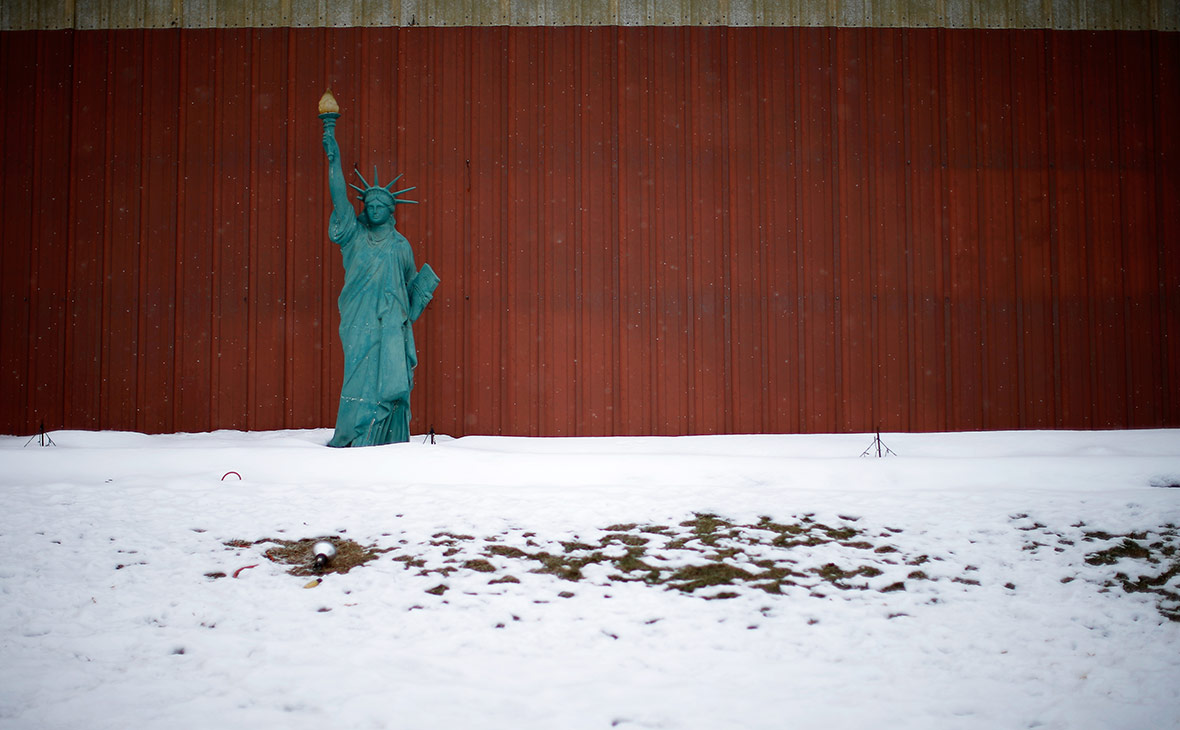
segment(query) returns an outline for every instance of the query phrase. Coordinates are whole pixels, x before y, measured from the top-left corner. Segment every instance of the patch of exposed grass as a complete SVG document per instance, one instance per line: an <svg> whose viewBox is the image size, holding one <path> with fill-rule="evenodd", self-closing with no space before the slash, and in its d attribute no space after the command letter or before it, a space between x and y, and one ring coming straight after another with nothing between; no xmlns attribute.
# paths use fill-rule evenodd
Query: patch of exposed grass
<svg viewBox="0 0 1180 730"><path fill-rule="evenodd" d="M1180 537L1175 526L1168 524L1158 530L1159 538L1145 545L1150 535L1146 532L1132 532L1125 535L1113 535L1103 532L1086 533L1086 538L1106 541L1123 538L1118 544L1086 555L1085 562L1091 566L1134 565L1137 578L1131 579L1128 568L1115 574L1114 581L1106 581L1107 588L1117 585L1127 593L1139 593L1154 594L1157 598L1157 608L1160 614L1172 621L1180 622L1180 591L1169 587L1180 573L1180 560L1177 556L1177 549L1180 544Z"/></svg>
<svg viewBox="0 0 1180 730"><path fill-rule="evenodd" d="M441 542L438 544L448 544L455 541L466 542L474 540L474 536L462 534L458 534L446 532L439 532L432 536L433 539Z"/></svg>
<svg viewBox="0 0 1180 730"><path fill-rule="evenodd" d="M673 588L689 593L701 588L718 585L731 585L736 581L747 582L753 578L752 574L742 569L734 567L724 563L713 563L702 566L686 566L675 571L666 582Z"/></svg>
<svg viewBox="0 0 1180 730"><path fill-rule="evenodd" d="M712 514L696 514L694 519L680 523L684 527L691 527L696 538L702 543L711 547L716 545L717 541L721 538L720 529L725 526L729 526L729 523Z"/></svg>
<svg viewBox="0 0 1180 730"><path fill-rule="evenodd" d="M830 540L837 541L847 541L860 534L860 531L850 527L834 528L828 526L821 523L814 526L825 532Z"/></svg>
<svg viewBox="0 0 1180 730"><path fill-rule="evenodd" d="M1144 547L1129 536L1118 545L1110 548L1092 553L1086 557L1085 561L1091 565L1109 565L1117 563L1123 558L1144 559L1154 562L1152 551Z"/></svg>
<svg viewBox="0 0 1180 730"><path fill-rule="evenodd" d="M424 568L427 564L426 560L409 555L397 555L393 560L404 563L404 567L407 569L414 568Z"/></svg>
<svg viewBox="0 0 1180 730"><path fill-rule="evenodd" d="M638 571L645 572L658 578L660 570L644 561L640 559L646 555L646 550L642 548L629 549L624 556L612 559L612 562L617 569L625 573L632 573Z"/></svg>
<svg viewBox="0 0 1180 730"><path fill-rule="evenodd" d="M602 546L617 542L629 546L639 546L646 545L650 540L642 536L625 533L613 532L604 536L601 541Z"/></svg>
<svg viewBox="0 0 1180 730"><path fill-rule="evenodd" d="M567 553L593 550L595 546L585 543L577 541L567 541L560 543L565 551Z"/></svg>
<svg viewBox="0 0 1180 730"><path fill-rule="evenodd" d="M487 549L487 554L516 559L527 557L527 553L520 549L508 546L494 545Z"/></svg>
<svg viewBox="0 0 1180 730"><path fill-rule="evenodd" d="M832 563L828 563L820 567L811 569L812 573L833 586L842 590L863 589L865 586L851 584L847 581L862 577L870 578L882 575L883 571L871 565L861 566L848 571Z"/></svg>
<svg viewBox="0 0 1180 730"><path fill-rule="evenodd" d="M306 538L296 541L273 538L264 538L249 544L256 545L270 542L275 545L263 551L266 558L274 562L291 566L287 572L295 576L305 576L336 573L341 574L347 573L352 569L375 559L381 554L390 552L393 548L378 548L374 545L365 546L352 540L336 537L324 537L322 538ZM321 570L315 570L313 548L320 541L330 542L336 547L337 555Z"/></svg>
<svg viewBox="0 0 1180 730"><path fill-rule="evenodd" d="M758 529L767 530L782 534L800 534L806 530L803 526L796 524L787 525L774 522L770 517L762 516L759 521L755 526Z"/></svg>
<svg viewBox="0 0 1180 730"><path fill-rule="evenodd" d="M542 567L534 569L533 573L550 574L569 581L578 581L584 578L582 569L592 563L600 563L607 559L600 553L596 552L584 557L572 557L568 555L559 556L546 552L539 552L528 555L528 558L542 563Z"/></svg>

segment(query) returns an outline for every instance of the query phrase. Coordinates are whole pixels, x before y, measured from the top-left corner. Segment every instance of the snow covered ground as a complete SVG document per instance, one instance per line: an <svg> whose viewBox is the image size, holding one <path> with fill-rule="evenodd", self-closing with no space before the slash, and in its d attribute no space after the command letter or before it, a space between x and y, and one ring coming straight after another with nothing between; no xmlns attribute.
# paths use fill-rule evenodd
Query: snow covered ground
<svg viewBox="0 0 1180 730"><path fill-rule="evenodd" d="M1180 620L1180 575L1180 431L884 434L896 458L859 458L871 435L570 439L470 437L351 450L328 450L329 430L161 435L61 431L45 449L23 436L0 439L0 728L485 728L567 730L599 728L1180 728ZM373 549L373 560L315 584L271 557L278 543L322 536Z"/></svg>

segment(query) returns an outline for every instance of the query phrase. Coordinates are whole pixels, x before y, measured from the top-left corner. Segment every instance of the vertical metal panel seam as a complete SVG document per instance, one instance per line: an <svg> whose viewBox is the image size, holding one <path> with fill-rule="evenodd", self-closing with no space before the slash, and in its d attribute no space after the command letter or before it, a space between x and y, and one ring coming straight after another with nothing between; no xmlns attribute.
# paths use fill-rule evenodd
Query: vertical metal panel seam
<svg viewBox="0 0 1180 730"><path fill-rule="evenodd" d="M1096 324L1094 296L1094 272L1092 264L1094 237L1092 217L1087 210L1084 220L1083 230L1084 252L1083 260L1084 270L1083 278L1087 291L1086 301L1087 317L1087 350L1089 370L1087 383L1091 396L1086 422L1087 426L1092 428L1098 423L1097 398L1097 359ZM1083 161L1091 159L1087 121L1088 115L1084 112L1091 107L1086 98L1086 88L1085 68L1077 67L1072 70L1082 103L1081 126ZM1090 166L1083 163L1081 173L1082 182L1081 195L1081 206L1084 211L1089 207L1091 184ZM1087 33L1084 37L1093 38L1092 34Z"/></svg>
<svg viewBox="0 0 1180 730"><path fill-rule="evenodd" d="M685 265L684 271L686 296L685 309L685 355L688 365L686 385L685 421L689 432L698 432L698 394L695 375L700 365L697 358L696 313L695 291L696 281L694 276L695 264L695 245L692 215L687 213L693 210L693 159L697 153L697 147L692 119L694 108L695 76L691 50L693 38L691 31L686 29L682 34L682 52L687 62L681 67L685 78L685 97L682 109L683 148L688 151L686 168L682 188L684 209L687 214L684 219Z"/></svg>
<svg viewBox="0 0 1180 730"><path fill-rule="evenodd" d="M258 422L258 385L257 381L258 355L258 304L255 298L259 288L256 283L259 272L259 216L256 212L259 204L258 194L259 156L257 138L260 131L259 108L257 101L260 84L261 64L260 40L259 29L248 30L250 86L249 91L249 127L247 139L249 166L247 174L248 184L248 203L245 213L246 221L247 273L244 279L246 305L244 309L246 317L246 367L245 420L247 430L253 429Z"/></svg>
<svg viewBox="0 0 1180 730"><path fill-rule="evenodd" d="M955 382L953 336L954 331L952 290L953 286L951 259L951 234L949 220L949 147L950 125L948 108L949 98L949 50L947 46L949 31L941 28L937 30L937 59L939 156L939 188L942 193L938 246L941 269L942 290L938 292L941 299L943 318L942 326L944 383L943 412L944 427L949 429L956 412L954 386Z"/></svg>
<svg viewBox="0 0 1180 730"><path fill-rule="evenodd" d="M1004 35L1007 51L1003 59L1005 63L1005 89L1011 96L1009 107L1008 143L1010 164L1008 171L1011 185L1013 208L1011 235L1013 239L1013 252L1012 269L1015 295L1014 299L1015 319L1013 324L1016 344L1017 378L1016 423L1005 427L1025 428L1032 418L1027 411L1027 397L1028 361L1025 348L1023 255L1022 238L1020 230L1020 211L1016 203L1022 199L1019 171L1022 162L1019 152L1018 118L1017 99L1013 90L1012 76L1017 48L1010 35Z"/></svg>
<svg viewBox="0 0 1180 730"><path fill-rule="evenodd" d="M679 108L674 108L677 131L676 144L684 152L678 161L677 173L679 177L675 198L677 211L674 221L674 236L681 244L675 248L677 276L676 284L679 292L676 311L677 323L675 338L679 352L678 381L681 394L676 422L678 434L693 433L696 390L695 383L696 358L693 352L695 341L693 336L695 304L691 231L691 219L694 206L690 195L693 170L697 162L698 149L692 136L691 114L692 84L691 52L695 29L680 27L677 31L677 56L679 60L677 78Z"/></svg>
<svg viewBox="0 0 1180 730"><path fill-rule="evenodd" d="M187 161L187 147L185 139L188 105L186 101L188 77L188 34L178 30L178 68L177 161L174 169L176 188L176 224L174 230L175 259L173 263L175 287L174 302L180 302L184 299L182 295L187 283L184 270L186 247L185 225L186 215L186 193L187 187L184 183ZM188 354L180 345L184 335L183 306L173 306L174 355L172 363L172 383L175 391L171 400L171 424L181 430L193 430L180 411L181 403L180 392L184 382L182 371L183 356Z"/></svg>
<svg viewBox="0 0 1180 730"><path fill-rule="evenodd" d="M30 229L31 237L28 262L29 291L26 298L29 304L26 314L26 326L27 338L23 363L27 388L25 395L26 405L26 430L38 430L37 416L38 412L37 393L31 365L35 359L38 320L36 294L39 288L38 258L34 254L43 243L40 206L36 204L36 195L41 186L41 154L39 148L42 138L36 131L42 129L42 121L45 115L44 106L46 102L43 94L35 92L44 85L42 75L46 65L44 61L46 38L45 34L37 34L35 50L37 61L34 73L34 89L35 93L33 139L28 141L32 148L32 169L29 189Z"/></svg>
<svg viewBox="0 0 1180 730"><path fill-rule="evenodd" d="M1057 35L1055 31L1046 31L1044 46L1045 77L1043 94L1046 100L1046 150L1048 170L1048 241L1049 249L1053 375L1053 422L1056 428L1064 427L1061 353L1062 349L1062 338L1060 312L1060 279L1058 214L1055 117L1058 112L1055 100L1055 87L1053 57Z"/></svg>
<svg viewBox="0 0 1180 730"><path fill-rule="evenodd" d="M499 196L507 208L511 206L510 191L510 166L512 118L511 113L513 96L509 64L502 64L500 68L499 90L505 100L503 112L503 135L499 141L504 159L499 180ZM508 360L510 356L508 332L510 324L506 307L500 306L498 310L499 326L498 330L500 351L499 364L499 394L494 418L496 435L504 433L504 414L509 402L510 393L508 379L504 376L509 371ZM501 217L499 248L499 275L496 281L497 300L504 303L509 295L509 265L512 254L510 237L511 233L509 219L507 215ZM512 59L516 36L505 27L497 29L500 43L508 58Z"/></svg>
<svg viewBox="0 0 1180 730"><path fill-rule="evenodd" d="M757 113L759 108L757 62L750 62L756 52L742 29L722 28L718 31L726 39L727 61L725 72L729 80L726 109L728 134L725 141L730 154L725 183L728 189L727 206L729 240L726 252L729 258L730 314L734 321L730 330L732 361L733 432L746 432L757 430L753 423L760 420L766 401L764 394L766 384L756 371L762 356L761 332L752 335L757 323L760 293L765 271L760 266L760 236L756 230L761 222L757 208L759 178Z"/></svg>
<svg viewBox="0 0 1180 730"><path fill-rule="evenodd" d="M563 289L565 273L546 268L546 263L550 258L548 250L555 242L555 225L546 214L545 202L554 183L548 177L550 155L546 144L549 119L545 115L546 89L552 86L551 78L545 74L553 31L536 33L530 29L525 37L537 39L532 44L539 62L532 66L533 55L529 55L528 75L536 89L536 96L540 101L534 109L536 124L536 152L533 159L540 165L534 174L536 180L533 204L536 209L536 229L539 233L536 243L533 285L530 297L539 315L533 319L535 335L529 347L536 347L538 365L534 378L537 397L533 397L530 406L532 424L528 429L529 435L538 436L542 429L552 433L557 421L569 414L558 415L550 411L547 421L542 421L544 409L541 402L550 400L539 396L545 392L545 379L554 377L554 369L543 354L548 340L555 337L556 327L546 325L552 321L549 317L557 299L554 287L554 276L546 272L561 275Z"/></svg>
<svg viewBox="0 0 1180 730"><path fill-rule="evenodd" d="M803 252L804 236L802 217L803 163L795 167L793 191L794 197L794 261L796 273L794 299L796 346L794 354L796 359L795 412L791 415L795 431L801 433L806 431L804 411L808 402L806 384L807 355L805 317L806 308L805 269ZM803 67L803 30L798 27L790 28L792 55L793 83L789 86L794 116L792 127L792 149L796 151L796 159L802 158L802 126L801 119L803 115L802 88L802 77L799 72Z"/></svg>
<svg viewBox="0 0 1180 730"><path fill-rule="evenodd" d="M935 137L936 150L932 157L935 178L933 186L937 208L938 222L934 229L931 245L936 270L935 285L932 297L939 313L935 329L939 345L936 351L941 367L941 391L936 412L937 430L949 430L951 404L950 313L948 289L950 279L948 255L949 239L947 206L949 199L947 187L947 144L946 101L947 93L945 72L946 34L943 29L934 29L932 33L934 67L933 78L936 101L932 108L934 116L932 127Z"/></svg>
<svg viewBox="0 0 1180 730"><path fill-rule="evenodd" d="M734 306L733 302L732 239L732 203L726 195L722 216L720 249L722 262L723 329L724 409L723 428L726 433L733 433L735 428L735 405L734 388L736 381L734 351L735 329L733 325ZM721 151L721 179L727 181L731 180L731 142L732 124L731 115L732 93L731 84L732 48L723 36L719 44L721 96L719 147Z"/></svg>
<svg viewBox="0 0 1180 730"><path fill-rule="evenodd" d="M102 326L100 338L100 351L102 359L98 371L100 375L99 392L99 412L100 424L110 424L108 400L112 367L110 354L111 334L111 315L112 305L110 284L112 267L112 236L113 222L111 194L112 180L112 165L107 163L104 167L104 184L103 225L101 299L100 321ZM106 93L104 113L105 119L105 145L106 155L113 156L114 111L115 63L116 50L112 30L99 31L103 34L106 50Z"/></svg>
<svg viewBox="0 0 1180 730"><path fill-rule="evenodd" d="M766 184L769 180L767 173L767 157L759 154L757 158L757 208L759 219L758 231L759 279L759 328L761 352L760 360L762 392L760 422L759 429L764 432L770 429L772 395L775 391L775 379L771 377L769 354L771 350L769 304L772 278L774 270L769 265L772 252L768 239L769 221ZM766 65L758 62L758 50L764 51L768 43L766 29L751 29L741 32L743 36L752 37L755 50L752 55L755 60L755 90L754 109L756 129L755 149L761 149L768 134L765 116L768 112L770 90L768 89Z"/></svg>
<svg viewBox="0 0 1180 730"><path fill-rule="evenodd" d="M960 149L964 144L954 126L952 115L962 114L961 107L966 107L966 100L953 95L962 93L953 82L954 63L961 62L962 53L955 54L954 44L956 38L963 38L962 30L945 30L943 34L942 59L940 79L943 86L941 114L944 138L944 185L947 192L944 220L945 325L947 348L947 397L948 419L978 428L977 420L962 416L967 406L963 401L961 384L969 380L961 373L961 354L963 334L967 329L961 322L961 312L965 309L959 285L959 249L961 237L952 219L963 205L964 194L952 195L961 179L955 176L955 158L964 154Z"/></svg>
<svg viewBox="0 0 1180 730"><path fill-rule="evenodd" d="M1128 428L1135 424L1135 400L1133 349L1132 343L1134 336L1133 328L1129 325L1132 320L1131 297L1128 293L1129 249L1130 243L1127 239L1127 219L1125 182L1127 165L1124 159L1124 136L1126 131L1122 123L1122 108L1128 103L1124 97L1125 86L1119 83L1115 95L1114 128L1119 182L1116 192L1118 199L1117 211L1119 220L1117 234L1120 242L1121 256L1119 276L1119 296L1122 301L1123 323L1123 348L1124 386L1126 395L1124 414L1121 427ZM1121 69L1125 67L1125 41L1129 38L1129 33L1118 33L1115 42L1116 68Z"/></svg>
<svg viewBox="0 0 1180 730"><path fill-rule="evenodd" d="M465 201L465 236L463 246L464 283L462 308L463 314L463 330L461 386L462 390L462 433L467 434L473 411L478 407L478 400L474 392L475 378L468 375L467 363L472 362L477 352L474 342L475 319L473 314L474 306L471 302L471 293L478 281L474 252L475 220L475 203L482 189L482 174L475 178L476 172L470 172ZM466 124L467 152L465 159L478 161L477 152L480 146L476 137L479 128L473 122L476 106L475 93L479 77L474 69L478 63L475 52L469 55L467 66L467 84L464 90L470 100L471 118ZM463 31L467 38L469 47L475 48L481 39L476 29L468 28Z"/></svg>
<svg viewBox="0 0 1180 730"><path fill-rule="evenodd" d="M610 327L613 356L611 360L612 385L610 435L620 435L623 431L621 421L622 407L621 370L622 328L620 251L622 244L622 219L620 207L621 158L620 125L623 94L624 33L620 27L614 25L610 31L611 36L610 53L611 92L608 98L611 141L611 159L614 163L611 170L610 243L611 280L613 284Z"/></svg>
<svg viewBox="0 0 1180 730"><path fill-rule="evenodd" d="M166 217L170 219L171 237L168 248L172 253L172 261L161 261L161 268L168 273L167 288L163 287L163 310L159 325L168 327L172 330L159 338L160 351L165 359L157 362L160 378L166 386L167 395L155 418L168 432L178 431L174 408L179 396L180 385L176 377L178 331L175 323L180 309L178 305L181 280L176 274L176 262L182 261L181 250L177 243L182 223L178 210L184 187L181 183L177 161L180 153L182 139L179 135L183 107L184 95L179 76L181 47L180 31L176 29L164 29L156 32L157 37L168 39L168 52L171 63L163 64L170 85L169 92L175 92L173 109L167 110L176 122L171 135L164 138L170 143L168 158L172 161L171 170L162 172L167 184L172 186L171 196L159 201ZM169 232L163 232L162 238L167 239ZM163 131L168 132L168 124Z"/></svg>
<svg viewBox="0 0 1180 730"><path fill-rule="evenodd" d="M6 367L11 366L12 370L3 372L4 379L16 386L19 396L13 399L20 404L13 407L13 428L19 428L23 432L28 431L30 422L27 393L19 393L19 388L28 384L28 343L19 340L15 342L7 336L12 328L6 326L0 329L0 354ZM7 61L18 54L13 50L25 45L19 43L16 34L0 33L0 59ZM19 261L6 260L0 255L0 272L3 276L1 280L8 281L15 263L23 269L21 278L27 281L29 261L28 255L22 255ZM0 201L7 201L11 190L19 190L20 185L15 174L0 175ZM0 74L0 89L8 100L14 98L17 86L16 73ZM0 132L3 137L6 156L13 139L20 139L19 129L10 133L7 116ZM6 319L13 316L8 305L16 303L17 295L14 291L0 300L0 310ZM12 317L23 320L18 327L28 337L29 328L28 306L23 317Z"/></svg>
<svg viewBox="0 0 1180 730"><path fill-rule="evenodd" d="M655 176L652 147L652 134L654 111L654 56L658 54L656 47L658 36L654 29L643 29L650 42L641 54L645 92L640 99L637 124L641 185L638 197L638 217L630 230L637 231L635 245L641 249L639 291L628 299L629 306L635 309L639 332L644 339L642 345L652 360L640 359L642 394L628 393L631 397L640 398L639 418L642 432L650 431L655 420L659 405L658 394L653 391L652 375L655 356L652 322L654 318L652 287L654 256L652 218L655 190ZM633 351L629 356L629 362L635 357Z"/></svg>
<svg viewBox="0 0 1180 730"><path fill-rule="evenodd" d="M1151 67L1153 167L1154 171L1155 217L1153 221L1158 253L1157 261L1161 264L1166 260L1167 241L1161 233L1164 229L1165 201L1163 186L1164 174L1164 152L1162 136L1161 107L1162 81L1160 77L1161 50L1159 33L1150 33L1151 50L1150 57ZM1170 377L1173 368L1168 365L1169 348L1161 344L1161 382L1156 390L1160 398L1162 420L1164 424L1172 422L1172 403ZM1159 271L1157 285L1161 319L1160 328L1165 340L1171 331L1169 324L1169 312L1173 317L1177 314L1168 308L1168 295L1166 275Z"/></svg>
<svg viewBox="0 0 1180 730"><path fill-rule="evenodd" d="M639 170L640 188L637 197L637 219L631 222L630 231L635 234L635 240L626 242L641 250L638 257L640 276L638 290L631 292L627 299L629 310L635 311L637 328L643 340L642 345L654 360L655 350L651 341L652 297L650 292L653 260L651 217L654 192L654 175L652 159L652 124L654 96L652 86L656 36L654 29L645 28L640 31L649 42L640 55L644 82L644 92L639 100L634 143L639 147ZM654 421L653 411L658 407L658 401L651 389L652 366L648 361L640 359L640 366L647 369L641 371L642 394L628 391L629 398L639 399L639 422L642 433L649 431ZM629 366L636 357L633 349L628 355Z"/></svg>
<svg viewBox="0 0 1180 730"><path fill-rule="evenodd" d="M988 307L988 293L985 273L987 269L986 249L983 243L984 235L984 219L988 212L986 196L986 175L980 175L983 156L982 126L979 121L986 102L980 81L985 74L982 44L982 31L974 29L966 32L970 35L975 70L979 73L972 87L970 103L972 107L975 126L971 144L973 197L975 208L973 219L973 241L976 257L975 285L977 289L975 304L978 309L978 338L975 358L980 376L979 387L976 392L977 408L981 414L981 421L984 431L992 427L992 413L991 400L988 396L991 386L988 369L987 354L991 345L988 335L990 321Z"/></svg>
<svg viewBox="0 0 1180 730"><path fill-rule="evenodd" d="M774 116L780 100L779 83L786 70L778 63L781 59L775 52L784 41L786 33L782 28L758 28L745 31L756 37L755 60L759 77L759 98L758 119L760 159L759 214L761 219L760 234L763 249L762 324L763 350L762 364L764 399L760 431L773 432L779 428L778 405L781 401L782 369L778 367L780 349L777 310L781 300L781 262L782 247L779 243L782 229L781 214L781 188L775 184L779 150L775 147L777 123L781 121Z"/></svg>
<svg viewBox="0 0 1180 730"><path fill-rule="evenodd" d="M912 126L912 105L910 59L910 43L914 30L899 31L901 47L901 97L904 170L904 252L906 312L902 321L906 323L906 357L907 395L905 404L898 404L905 411L904 430L912 430L917 422L917 400L919 392L917 382L917 336L919 321L915 300L914 253L914 213Z"/></svg>
<svg viewBox="0 0 1180 730"><path fill-rule="evenodd" d="M150 312L159 295L160 313L155 320L157 331L143 347L151 356L151 369L156 371L160 386L159 405L152 404L153 383L145 383L145 418L154 432L161 430L176 430L176 421L172 421L172 405L176 402L177 384L171 377L176 360L176 333L175 324L177 293L177 279L166 280L157 288L153 281L153 264L145 270L146 303ZM182 194L180 188L168 192L152 189L161 186L176 183L176 158L179 148L179 140L166 124L152 124L165 142L174 145L162 156L172 162L171 180L167 171L160 172L153 167L149 169L150 184L144 194L148 201L149 222L145 232L144 253L148 262L161 260L155 249L157 223L160 215L171 216L172 244L180 221L176 216L177 196ZM171 92L176 90L176 98L164 113L179 115L182 95L177 85L178 59L172 60L172 50L179 52L179 37L172 28L152 32L154 42L163 40L162 45L171 63L152 63L157 74L164 74L163 85L156 97L171 97ZM162 268L174 272L179 253L174 246L168 245L173 260ZM168 309L173 316L171 333L158 333L158 328L169 324ZM148 146L152 150L152 136L148 133ZM166 242L166 233L159 238ZM145 324L145 331L152 329Z"/></svg>
<svg viewBox="0 0 1180 730"><path fill-rule="evenodd" d="M71 96L70 103L71 119L70 123L69 148L66 158L69 182L67 206L68 223L66 230L66 264L64 298L63 304L64 312L63 365L59 387L62 394L62 427L69 420L72 410L72 390L69 386L73 372L73 346L78 324L73 315L75 308L81 305L73 295L76 284L74 273L77 253L77 204L78 178L75 155L77 147L76 141L80 136L77 130L79 115L77 108L79 96L76 92L79 36L71 30L71 56L69 86Z"/></svg>
<svg viewBox="0 0 1180 730"><path fill-rule="evenodd" d="M865 180L866 199L870 201L866 210L869 277L868 281L870 298L869 325L870 350L873 358L872 366L870 412L867 419L849 418L848 423L871 425L874 431L879 431L887 412L887 390L882 381L888 376L882 364L881 305L881 285L882 273L879 259L882 246L879 217L880 212L877 208L878 175L881 174L879 114L875 72L878 33L864 32L862 50L865 61L863 68L865 107L868 111L864 136L870 146L866 153L869 170Z"/></svg>
<svg viewBox="0 0 1180 730"><path fill-rule="evenodd" d="M570 35L572 65L568 70L569 78L566 86L573 109L572 183L573 189L571 212L572 220L567 222L568 244L573 256L570 266L572 277L566 277L571 286L569 323L572 333L566 335L567 344L571 338L575 360L568 379L573 405L573 414L566 419L568 430L565 435L586 433L588 422L581 383L588 364L588 356L584 343L583 325L584 299L582 291L585 241L583 235L583 164L582 150L584 134L582 115L584 56L583 40L585 33L575 32Z"/></svg>
<svg viewBox="0 0 1180 730"><path fill-rule="evenodd" d="M283 291L283 317L285 326L283 336L283 358L284 378L281 391L282 403L282 422L285 428L296 427L295 400L294 389L300 386L294 382L295 374L294 361L296 354L294 347L296 318L293 294L295 290L295 259L290 250L294 241L294 197L290 192L290 188L286 188L287 194L282 196L285 213L283 240L285 244ZM287 176L292 180L295 176L297 154L295 94L289 82L285 89L287 118L285 139ZM295 60L296 50L291 38L292 29L288 26L281 31L285 39L287 54L287 81L297 77Z"/></svg>
<svg viewBox="0 0 1180 730"><path fill-rule="evenodd" d="M647 224L644 244L647 248L646 296L641 298L645 305L645 327L648 340L646 344L649 354L644 391L650 393L650 404L645 416L644 432L656 431L664 421L668 405L660 386L660 363L659 326L663 319L657 289L661 253L656 211L660 209L659 186L664 182L657 143L660 122L657 104L662 102L656 88L658 59L662 59L664 50L661 40L668 38L661 28L652 31L653 42L646 59L646 68L649 81L645 120L646 175L651 182L646 191L646 206L641 210Z"/></svg>
<svg viewBox="0 0 1180 730"><path fill-rule="evenodd" d="M146 430L147 418L146 406L148 387L147 381L150 364L147 355L147 318L143 310L148 299L147 291L149 283L146 275L149 249L145 241L146 233L149 229L148 213L149 207L144 194L150 195L150 131L146 128L150 121L144 112L148 100L155 91L150 72L151 64L151 47L150 32L143 28L134 30L134 36L139 39L139 46L143 51L141 62L141 73L142 91L138 130L140 146L138 204L138 228L136 238L137 267L136 276L137 303L139 308L134 356L137 361L134 425L136 430Z"/></svg>
<svg viewBox="0 0 1180 730"><path fill-rule="evenodd" d="M673 150L673 163L660 165L661 174L666 176L670 169L674 184L663 183L665 207L671 210L671 215L660 215L657 241L663 264L659 277L660 284L677 292L673 297L661 294L661 325L658 329L664 339L659 350L663 362L671 367L660 368L664 375L655 384L664 394L665 405L664 430L675 435L689 432L697 421L699 391L696 380L700 359L690 343L695 343L694 245L692 239L692 177L700 151L693 133L694 73L690 51L695 28L683 27L672 32L667 53L656 55L673 61L674 69L666 80L673 91L671 103L667 94L663 94L659 118L664 122L666 140L660 148L661 159ZM669 248L669 240L679 241L680 245Z"/></svg>
<svg viewBox="0 0 1180 730"><path fill-rule="evenodd" d="M464 115L463 132L464 158L466 162L463 207L463 237L462 246L464 267L468 267L461 279L462 284L457 293L457 308L463 315L461 330L458 340L459 369L458 382L454 390L458 402L457 415L461 420L459 424L460 436L467 432L466 415L472 404L468 402L467 364L471 358L470 336L471 323L469 297L466 293L474 280L471 275L472 258L470 249L472 237L472 172L470 166L474 145L474 129L471 99L473 95L475 54L469 50L465 57L463 65L463 89L465 96L465 108L468 113ZM472 49L476 42L474 30L466 28L462 31L465 48ZM404 60L405 38L404 32L399 38L399 61ZM399 67L404 68L404 64L399 63Z"/></svg>
<svg viewBox="0 0 1180 730"><path fill-rule="evenodd" d="M734 44L743 48L751 66L747 80L750 98L744 105L740 96L734 99L736 105L745 108L749 149L753 152L745 174L750 183L742 188L749 213L748 245L753 246L748 255L755 276L750 293L754 295L748 316L752 317L756 334L752 343L757 356L752 359L755 381L753 388L744 389L746 394L755 396L755 402L747 421L752 424L752 428L741 430L765 430L769 412L768 408L771 397L771 385L767 376L766 355L768 348L766 310L769 291L767 285L769 270L767 266L766 237L767 215L762 201L767 197L762 175L765 170L766 157L761 154L763 135L762 122L763 100L767 97L763 85L763 65L759 63L762 40L757 29L735 28L722 25L721 32L734 39Z"/></svg>
<svg viewBox="0 0 1180 730"><path fill-rule="evenodd" d="M833 247L831 251L832 263L831 287L832 295L830 320L833 324L832 353L832 371L834 375L829 398L824 410L828 415L827 429L836 430L836 425L847 420L845 405L840 397L844 392L843 347L842 339L843 303L838 295L843 277L841 262L842 250L840 239L842 233L840 184L841 176L839 151L842 143L839 126L839 108L840 76L834 71L838 67L840 47L836 38L837 30L827 28L822 31L825 36L828 59L827 68L831 70L827 100L830 120L829 139L830 148L826 151L831 165L831 177L829 184L832 194L831 210ZM822 357L828 353L813 353L813 357ZM834 409L828 410L828 405L834 405Z"/></svg>
<svg viewBox="0 0 1180 730"><path fill-rule="evenodd" d="M227 426L221 421L220 340L221 276L221 247L219 237L214 233L211 243L211 283L209 321L210 403L209 407L211 428L215 429ZM217 32L214 36L213 83L213 99L220 99L225 85L223 55L220 48L225 43L224 34ZM213 149L212 158L218 162L224 143L224 121L223 104L214 104L213 113L214 134L212 142ZM218 176L213 176L212 211L215 232L222 220L222 192L223 180Z"/></svg>

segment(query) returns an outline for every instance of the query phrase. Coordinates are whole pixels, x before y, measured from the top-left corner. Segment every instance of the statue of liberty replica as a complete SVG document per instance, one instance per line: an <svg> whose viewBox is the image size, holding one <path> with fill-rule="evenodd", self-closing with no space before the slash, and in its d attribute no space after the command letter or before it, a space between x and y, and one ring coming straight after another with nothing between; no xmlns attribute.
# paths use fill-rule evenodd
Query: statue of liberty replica
<svg viewBox="0 0 1180 730"><path fill-rule="evenodd" d="M363 207L358 216L349 199L334 130L340 109L329 90L320 101L319 115L323 122L323 145L328 161L328 185L332 206L328 229L329 239L340 247L346 276L338 301L341 320L339 330L344 356L344 377L334 435L328 445L335 447L374 445L409 441L410 399L417 360L412 325L427 307L440 280L427 264L417 271L409 241L395 229L395 206L415 202L397 197L415 188L390 191L401 175L382 187L375 167L371 185L357 172L363 187L354 184Z"/></svg>

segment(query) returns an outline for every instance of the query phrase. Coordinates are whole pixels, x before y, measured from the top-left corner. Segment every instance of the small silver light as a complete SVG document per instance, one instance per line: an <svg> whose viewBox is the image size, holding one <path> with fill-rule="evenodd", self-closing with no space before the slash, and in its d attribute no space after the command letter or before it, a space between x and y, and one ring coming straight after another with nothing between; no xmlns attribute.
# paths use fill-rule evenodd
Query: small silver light
<svg viewBox="0 0 1180 730"><path fill-rule="evenodd" d="M321 570L337 555L337 549L333 543L326 541L320 541L315 544L313 548L313 553L315 557L315 570Z"/></svg>

